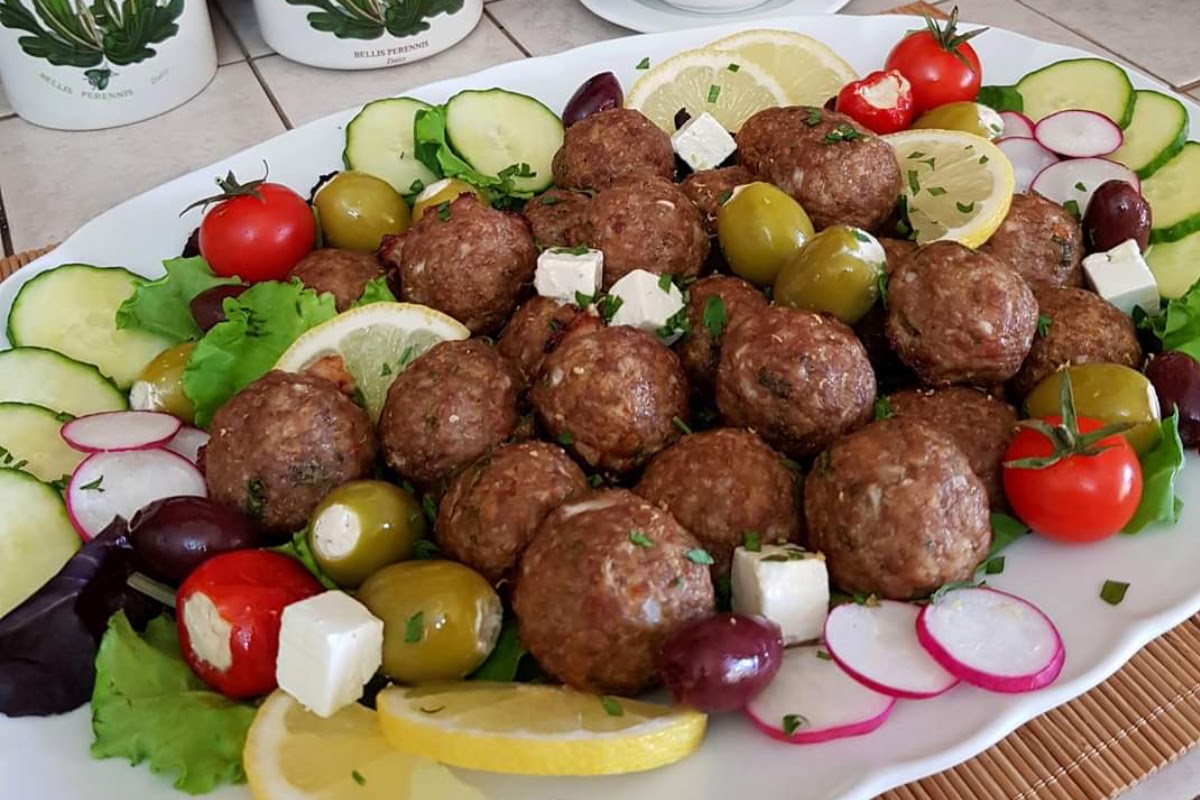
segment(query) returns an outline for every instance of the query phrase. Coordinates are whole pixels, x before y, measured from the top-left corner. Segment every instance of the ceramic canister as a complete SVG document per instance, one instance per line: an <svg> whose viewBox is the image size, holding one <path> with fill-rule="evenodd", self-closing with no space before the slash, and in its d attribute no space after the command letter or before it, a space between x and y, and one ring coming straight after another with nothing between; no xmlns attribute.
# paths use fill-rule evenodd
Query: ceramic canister
<svg viewBox="0 0 1200 800"><path fill-rule="evenodd" d="M368 69L408 63L439 53L463 39L474 29L482 16L483 0L253 0L264 39L271 47L289 59L317 67L340 69Z"/></svg>
<svg viewBox="0 0 1200 800"><path fill-rule="evenodd" d="M14 111L29 122L46 127L71 130L97 129L122 125L150 118L180 105L201 91L216 75L217 59L207 4L202 0L0 0L0 80Z"/></svg>

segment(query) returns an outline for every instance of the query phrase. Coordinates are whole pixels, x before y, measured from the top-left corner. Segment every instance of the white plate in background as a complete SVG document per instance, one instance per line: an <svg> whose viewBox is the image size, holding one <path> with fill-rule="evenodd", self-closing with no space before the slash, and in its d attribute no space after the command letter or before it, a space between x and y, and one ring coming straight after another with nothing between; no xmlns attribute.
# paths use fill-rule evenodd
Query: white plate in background
<svg viewBox="0 0 1200 800"><path fill-rule="evenodd" d="M850 0L769 0L745 11L720 14L692 12L671 6L661 0L580 0L592 13L614 24L643 33L678 31L683 29L774 17L801 15L833 14L846 5Z"/></svg>

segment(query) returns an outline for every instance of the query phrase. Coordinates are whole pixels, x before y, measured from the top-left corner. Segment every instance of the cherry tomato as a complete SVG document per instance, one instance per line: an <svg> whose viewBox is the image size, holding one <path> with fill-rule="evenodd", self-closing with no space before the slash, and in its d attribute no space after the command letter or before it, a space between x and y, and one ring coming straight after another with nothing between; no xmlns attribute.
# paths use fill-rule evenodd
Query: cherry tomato
<svg viewBox="0 0 1200 800"><path fill-rule="evenodd" d="M893 47L885 62L885 69L899 71L911 83L917 115L946 103L975 100L981 86L982 70L978 56L968 41L985 29L980 29L963 34L957 32L957 7L944 26L926 17L927 29L908 34Z"/></svg>
<svg viewBox="0 0 1200 800"><path fill-rule="evenodd" d="M897 70L874 71L861 80L848 83L839 93L836 100L836 110L848 115L867 128L880 135L897 132L908 128L914 118L914 99L912 87L907 79Z"/></svg>

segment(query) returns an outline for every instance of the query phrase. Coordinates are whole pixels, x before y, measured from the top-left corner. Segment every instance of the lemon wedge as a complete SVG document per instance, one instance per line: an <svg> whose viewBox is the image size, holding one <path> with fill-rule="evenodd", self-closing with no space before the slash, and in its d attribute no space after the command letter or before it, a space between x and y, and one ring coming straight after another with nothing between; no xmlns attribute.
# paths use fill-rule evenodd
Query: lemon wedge
<svg viewBox="0 0 1200 800"><path fill-rule="evenodd" d="M725 52L758 65L782 87L786 96L786 104L822 106L846 84L859 78L853 67L826 45L809 36L790 31L767 29L757 29L739 33L714 42L705 49Z"/></svg>

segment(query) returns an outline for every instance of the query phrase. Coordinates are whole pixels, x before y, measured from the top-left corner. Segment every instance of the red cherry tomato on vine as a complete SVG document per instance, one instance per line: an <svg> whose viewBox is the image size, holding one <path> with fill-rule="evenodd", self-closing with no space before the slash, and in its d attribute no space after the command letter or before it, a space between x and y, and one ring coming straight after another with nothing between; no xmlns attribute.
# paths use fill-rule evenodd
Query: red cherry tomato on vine
<svg viewBox="0 0 1200 800"><path fill-rule="evenodd" d="M908 34L895 45L887 57L885 64L887 70L897 69L911 83L917 115L950 102L975 100L981 86L982 70L978 55L967 41L987 29L980 29L961 34L957 32L957 7L945 25L941 26L930 18L926 18L927 29Z"/></svg>
<svg viewBox="0 0 1200 800"><path fill-rule="evenodd" d="M839 93L836 100L836 110L849 116L875 133L882 135L906 130L914 120L914 98L912 88L908 80L896 70L872 72L861 80L848 83Z"/></svg>

